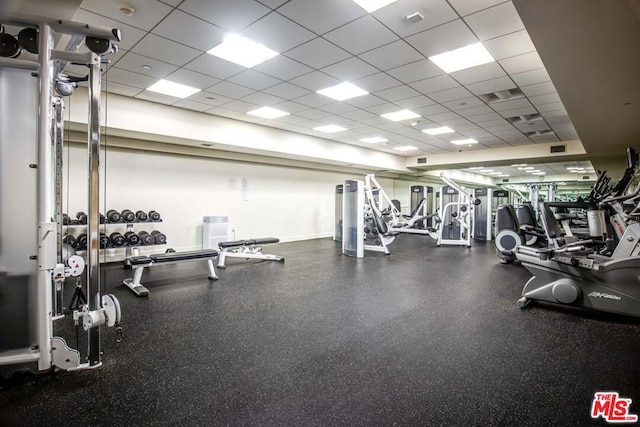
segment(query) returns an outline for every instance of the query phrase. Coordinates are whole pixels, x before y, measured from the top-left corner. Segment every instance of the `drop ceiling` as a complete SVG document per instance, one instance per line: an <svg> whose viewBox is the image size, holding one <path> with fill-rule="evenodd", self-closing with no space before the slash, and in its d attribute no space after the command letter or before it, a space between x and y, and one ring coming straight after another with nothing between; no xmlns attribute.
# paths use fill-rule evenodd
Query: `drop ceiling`
<svg viewBox="0 0 640 427"><path fill-rule="evenodd" d="M108 92L286 130L401 155L432 154L460 151L450 140L473 138L480 143L463 149L475 150L578 139L577 134L552 82L512 2L497 0L400 0L370 14L350 0L209 0L130 0L136 11L128 17L119 10L120 1L83 0L73 19L95 25L119 27L123 34L119 52L112 57L102 85ZM279 52L278 56L249 69L205 53L230 33L237 33ZM448 74L429 61L427 57L480 41L497 61ZM161 78L195 87L202 90L184 100L146 90ZM339 102L315 92L346 80L366 90L370 94ZM291 114L274 120L250 116L247 112L264 106L276 108ZM407 108L420 115L418 119L393 122L379 115ZM421 130L448 125L456 132L437 136L426 135ZM343 126L347 131L327 134L312 129L329 124ZM512 99L494 102L496 92L511 91ZM360 139L376 136L388 139L386 143L364 143ZM425 18L415 24L405 17L418 10ZM400 152L393 148L408 145L418 147L416 151Z"/></svg>
<svg viewBox="0 0 640 427"><path fill-rule="evenodd" d="M104 86L109 92L305 134L405 156L458 152L449 140L472 137L480 142L476 146L462 147L465 151L580 139L588 155L573 158L577 160L590 159L595 167L616 173L623 168L625 147L636 146L640 136L640 81L636 78L640 63L640 5L637 0L535 0L400 0L369 15L350 0L183 0L128 0L136 10L130 17L119 12L123 0L18 0L0 2L0 14L18 12L121 28L124 37L118 54L112 56ZM278 56L249 70L204 53L234 31L279 51ZM426 58L430 55L480 40L498 61L447 75ZM371 94L339 103L317 94L316 90L344 80L358 83ZM183 100L152 93L144 89L162 78L195 86L203 91ZM381 113L407 108L422 115L414 127L411 122L390 122L380 117ZM291 114L275 121L246 115L251 108L275 105ZM456 130L456 134L432 136L420 132L422 128L446 125ZM507 89L523 97L495 103L491 92ZM321 134L312 128L335 123L349 130L334 134ZM359 139L378 135L390 140L386 143L366 144ZM412 24L404 17L418 10L425 19ZM398 152L392 147L414 145L418 151ZM86 71L77 67L71 71L82 75Z"/></svg>

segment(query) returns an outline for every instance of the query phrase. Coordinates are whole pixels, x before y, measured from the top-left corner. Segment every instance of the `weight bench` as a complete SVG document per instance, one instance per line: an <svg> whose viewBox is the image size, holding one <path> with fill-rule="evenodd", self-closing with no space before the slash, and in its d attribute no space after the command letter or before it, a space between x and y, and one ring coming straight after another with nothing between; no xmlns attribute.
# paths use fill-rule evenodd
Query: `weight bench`
<svg viewBox="0 0 640 427"><path fill-rule="evenodd" d="M256 239L221 242L218 245L219 249L218 258L218 268L225 268L225 261L227 257L232 257L248 259L258 259L284 262L284 257L268 254L263 254L262 251L261 245L275 244L279 242L279 238L260 238Z"/></svg>
<svg viewBox="0 0 640 427"><path fill-rule="evenodd" d="M175 252L151 255L147 256L138 256L130 258L131 265L134 271L134 278L123 279L123 284L130 288L133 293L140 297L145 297L149 295L149 290L141 284L141 280L145 267L151 267L159 265L164 265L191 260L206 260L209 270L209 279L216 280L218 279L213 262L213 259L218 256L218 251L211 249L185 252Z"/></svg>

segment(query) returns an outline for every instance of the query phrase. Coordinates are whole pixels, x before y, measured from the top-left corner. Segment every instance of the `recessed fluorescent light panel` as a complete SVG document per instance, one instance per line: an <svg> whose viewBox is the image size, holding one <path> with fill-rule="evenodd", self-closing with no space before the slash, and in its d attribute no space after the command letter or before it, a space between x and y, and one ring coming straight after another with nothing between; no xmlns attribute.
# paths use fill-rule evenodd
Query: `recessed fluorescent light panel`
<svg viewBox="0 0 640 427"><path fill-rule="evenodd" d="M482 169L484 169L484 167L471 167L467 169L472 170L478 170L478 171Z"/></svg>
<svg viewBox="0 0 640 427"><path fill-rule="evenodd" d="M502 175L502 172L497 172L498 171L494 172L490 172L489 175Z"/></svg>
<svg viewBox="0 0 640 427"><path fill-rule="evenodd" d="M413 112L409 110L402 110L394 112L383 114L382 113L381 117L394 121L401 121L421 117L420 115Z"/></svg>
<svg viewBox="0 0 640 427"><path fill-rule="evenodd" d="M468 45L464 47L429 57L427 58L448 74L449 73L496 61L481 43L477 43Z"/></svg>
<svg viewBox="0 0 640 427"><path fill-rule="evenodd" d="M442 127L427 129L421 131L430 135L437 135L449 133L453 133L455 131L454 130L446 126L442 126Z"/></svg>
<svg viewBox="0 0 640 427"><path fill-rule="evenodd" d="M357 4L369 13L371 13L398 0L352 0Z"/></svg>
<svg viewBox="0 0 640 427"><path fill-rule="evenodd" d="M375 143L388 142L388 139L375 136L377 137L371 137L360 139L361 142L371 143Z"/></svg>
<svg viewBox="0 0 640 427"><path fill-rule="evenodd" d="M225 37L223 42L208 51L207 53L237 64L250 68L263 62L279 54L278 53L260 44L236 34L232 34Z"/></svg>
<svg viewBox="0 0 640 427"><path fill-rule="evenodd" d="M343 83L317 91L319 94L341 101L364 95L368 94L368 92L352 84L347 82L343 82Z"/></svg>
<svg viewBox="0 0 640 427"><path fill-rule="evenodd" d="M417 147L409 145L408 146L404 146L394 147L395 150L402 151L406 151L417 150Z"/></svg>
<svg viewBox="0 0 640 427"><path fill-rule="evenodd" d="M453 144L456 145L464 145L477 144L478 142L477 140L470 138L466 139L456 140L449 141Z"/></svg>
<svg viewBox="0 0 640 427"><path fill-rule="evenodd" d="M523 167L522 170L533 170L536 168L529 166L527 167Z"/></svg>
<svg viewBox="0 0 640 427"><path fill-rule="evenodd" d="M273 119L284 116L289 115L289 113L274 108L268 107L263 107L258 109L247 112L247 114L256 116L268 119Z"/></svg>
<svg viewBox="0 0 640 427"><path fill-rule="evenodd" d="M538 172L532 172L532 175L543 175L547 174L544 172L540 172L540 171Z"/></svg>
<svg viewBox="0 0 640 427"><path fill-rule="evenodd" d="M331 124L329 125L322 126L314 128L313 129L313 130L327 133L334 133L344 131L348 129L335 125Z"/></svg>
<svg viewBox="0 0 640 427"><path fill-rule="evenodd" d="M499 177L508 177L511 175L507 174L502 174L498 175L495 176Z"/></svg>
<svg viewBox="0 0 640 427"><path fill-rule="evenodd" d="M477 171L480 173L484 173L495 172L491 169L481 169Z"/></svg>
<svg viewBox="0 0 640 427"><path fill-rule="evenodd" d="M515 167L523 167L528 165L526 164L513 164L510 166Z"/></svg>
<svg viewBox="0 0 640 427"><path fill-rule="evenodd" d="M146 89L153 92L164 94L178 98L186 98L200 91L200 89L162 79L148 88Z"/></svg>

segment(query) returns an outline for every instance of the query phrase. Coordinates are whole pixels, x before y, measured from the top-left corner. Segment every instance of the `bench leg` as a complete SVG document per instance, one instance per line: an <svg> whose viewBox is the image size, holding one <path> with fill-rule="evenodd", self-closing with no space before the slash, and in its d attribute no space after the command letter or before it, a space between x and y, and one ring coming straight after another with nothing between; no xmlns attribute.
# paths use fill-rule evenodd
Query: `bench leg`
<svg viewBox="0 0 640 427"><path fill-rule="evenodd" d="M223 269L225 268L226 251L225 250L221 250L218 254L218 262L217 267Z"/></svg>
<svg viewBox="0 0 640 427"><path fill-rule="evenodd" d="M140 297L145 297L149 295L148 289L141 284L141 279L145 266L135 267L134 272L134 277L131 279L124 279L123 284L127 286L133 293Z"/></svg>
<svg viewBox="0 0 640 427"><path fill-rule="evenodd" d="M218 279L218 277L216 273L214 264L212 259L208 259L207 262L209 270L209 279L216 280Z"/></svg>

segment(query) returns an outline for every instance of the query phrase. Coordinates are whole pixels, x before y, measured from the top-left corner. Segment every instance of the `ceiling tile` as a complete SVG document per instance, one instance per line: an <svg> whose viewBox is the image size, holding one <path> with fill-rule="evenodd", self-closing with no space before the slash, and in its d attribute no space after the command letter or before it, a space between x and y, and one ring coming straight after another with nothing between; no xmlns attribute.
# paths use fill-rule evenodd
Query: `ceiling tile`
<svg viewBox="0 0 640 427"><path fill-rule="evenodd" d="M343 60L351 56L348 52L319 37L310 41L287 52L285 55L302 63L313 68L321 68Z"/></svg>
<svg viewBox="0 0 640 427"><path fill-rule="evenodd" d="M209 54L204 54L187 64L185 68L220 79L225 79L243 71L247 68L219 58Z"/></svg>
<svg viewBox="0 0 640 427"><path fill-rule="evenodd" d="M301 97L295 98L294 101L301 104L305 105L309 107L318 107L322 105L325 105L332 102L331 98L326 97L315 93L311 93Z"/></svg>
<svg viewBox="0 0 640 427"><path fill-rule="evenodd" d="M263 73L286 81L307 73L308 73L314 70L298 62L284 56L279 55L252 68L255 70Z"/></svg>
<svg viewBox="0 0 640 427"><path fill-rule="evenodd" d="M277 8L288 1L289 0L257 0L264 5L273 9Z"/></svg>
<svg viewBox="0 0 640 427"><path fill-rule="evenodd" d="M442 113L450 111L443 106L438 104L434 104L429 106L419 107L412 109L415 113L419 114L423 117L428 118L432 115Z"/></svg>
<svg viewBox="0 0 640 427"><path fill-rule="evenodd" d="M385 45L360 55L359 57L365 61L373 65L381 70L387 70L393 68L395 68L421 60L423 57L420 53L403 40L399 40Z"/></svg>
<svg viewBox="0 0 640 427"><path fill-rule="evenodd" d="M499 121L502 123L504 122L504 119L498 114L492 111L487 113L481 114L468 119L472 121L473 122L481 125L484 123Z"/></svg>
<svg viewBox="0 0 640 427"><path fill-rule="evenodd" d="M148 34L130 51L179 66L184 65L201 54L201 52L170 40L158 36L153 34Z"/></svg>
<svg viewBox="0 0 640 427"><path fill-rule="evenodd" d="M145 91L139 93L135 98L149 101L157 103L165 104L170 105L180 100L179 98L174 97L158 93L145 90Z"/></svg>
<svg viewBox="0 0 640 427"><path fill-rule="evenodd" d="M545 68L541 68L539 69L533 70L520 73L512 74L511 77L518 86L525 86L550 81L550 78Z"/></svg>
<svg viewBox="0 0 640 427"><path fill-rule="evenodd" d="M428 94L430 95L428 96L437 102L441 103L454 100L465 98L472 96L472 94L466 89L462 87L458 87Z"/></svg>
<svg viewBox="0 0 640 427"><path fill-rule="evenodd" d="M455 100L441 103L442 105L454 111L459 111L472 108L482 106L486 106L484 102L477 98L478 97L472 96L474 97L469 97Z"/></svg>
<svg viewBox="0 0 640 427"><path fill-rule="evenodd" d="M252 69L248 69L228 79L230 82L254 89L255 90L262 90L275 85L281 83L281 81L272 77L266 75Z"/></svg>
<svg viewBox="0 0 640 427"><path fill-rule="evenodd" d="M410 109L420 107L427 106L435 104L435 102L426 96L422 95L414 97L395 101L395 105L396 104L404 108Z"/></svg>
<svg viewBox="0 0 640 427"><path fill-rule="evenodd" d="M552 111L565 111L564 105L560 102L556 102L554 103L550 103L544 104L537 106L537 110L542 113L544 113Z"/></svg>
<svg viewBox="0 0 640 427"><path fill-rule="evenodd" d="M234 118L235 118L244 114L243 113L236 111L224 108L225 107L215 107L210 110L204 111L208 114L210 114L223 117Z"/></svg>
<svg viewBox="0 0 640 427"><path fill-rule="evenodd" d="M548 94L538 95L534 96L530 96L529 99L534 106L540 106L546 104L560 102L562 101L557 93L550 93Z"/></svg>
<svg viewBox="0 0 640 427"><path fill-rule="evenodd" d="M496 5L508 0L449 0L449 2L460 15L465 16Z"/></svg>
<svg viewBox="0 0 640 427"><path fill-rule="evenodd" d="M168 63L155 60L132 52L129 52L118 61L118 67L130 71L156 78L163 78L172 72L177 69L177 67ZM150 69L143 69L143 65L151 67Z"/></svg>
<svg viewBox="0 0 640 427"><path fill-rule="evenodd" d="M215 25L231 32L238 32L265 15L271 12L270 9L252 0L220 0L212 1L190 0L185 0L179 7L181 10L205 20Z"/></svg>
<svg viewBox="0 0 640 427"><path fill-rule="evenodd" d="M320 35L332 30L366 14L365 11L352 1L334 0L313 1L303 0L292 0L278 9L279 13L298 23L304 27Z"/></svg>
<svg viewBox="0 0 640 427"><path fill-rule="evenodd" d="M188 99L199 103L206 104L210 106L220 106L232 101L232 99L221 95L212 93L207 91L202 91L194 94L187 98Z"/></svg>
<svg viewBox="0 0 640 427"><path fill-rule="evenodd" d="M427 30L406 38L406 41L421 52L424 56L428 57L465 46L474 43L478 41L475 36L461 19L459 19L429 30Z"/></svg>
<svg viewBox="0 0 640 427"><path fill-rule="evenodd" d="M512 33L524 29L524 26L512 2L506 2L464 17L465 21L482 41Z"/></svg>
<svg viewBox="0 0 640 427"><path fill-rule="evenodd" d="M482 95L504 90L512 89L516 88L516 86L509 77L503 77L494 79L472 84L466 85L467 89L477 95Z"/></svg>
<svg viewBox="0 0 640 427"><path fill-rule="evenodd" d="M389 70L386 72L404 83L411 83L419 80L423 80L427 78L445 74L442 70L430 61L426 59Z"/></svg>
<svg viewBox="0 0 640 427"><path fill-rule="evenodd" d="M444 121L451 120L459 119L460 117L459 115L454 112L448 111L446 112L429 115L429 120L431 120L437 123L443 123Z"/></svg>
<svg viewBox="0 0 640 427"><path fill-rule="evenodd" d="M310 107L295 102L289 101L285 101L278 104L275 104L271 107L284 111L288 112L291 114L307 109Z"/></svg>
<svg viewBox="0 0 640 427"><path fill-rule="evenodd" d="M525 30L523 30L482 42L486 48L496 60L504 59L510 57L519 55L530 52L535 51L535 47L532 42L528 34Z"/></svg>
<svg viewBox="0 0 640 427"><path fill-rule="evenodd" d="M257 105L264 106L271 106L279 103L285 100L273 95L262 92L256 92L254 93L242 98L241 100L250 103Z"/></svg>
<svg viewBox="0 0 640 427"><path fill-rule="evenodd" d="M458 17L455 12L445 0L400 0L385 7L373 12L373 16L401 37L406 37L411 35L437 26L456 19ZM424 17L421 21L414 23L407 20L406 16L415 11L421 12Z"/></svg>
<svg viewBox="0 0 640 427"><path fill-rule="evenodd" d="M289 81L291 83L309 90L314 92L323 89L337 84L341 82L337 79L328 75L318 71L314 71L314 72L298 77Z"/></svg>
<svg viewBox="0 0 640 427"><path fill-rule="evenodd" d="M114 67L109 70L108 74L108 78L109 82L113 82L140 88L145 89L154 84L158 81L158 79L129 71Z"/></svg>
<svg viewBox="0 0 640 427"><path fill-rule="evenodd" d="M377 105L383 104L387 104L386 101L373 95L369 94L369 95L362 96L350 99L345 101L347 103L360 108L365 108Z"/></svg>
<svg viewBox="0 0 640 427"><path fill-rule="evenodd" d="M244 113L255 109L261 107L258 105L254 104L243 101L238 100L234 100L224 105L224 108L227 109Z"/></svg>
<svg viewBox="0 0 640 427"><path fill-rule="evenodd" d="M271 87L264 90L264 92L277 96L284 99L291 99L295 98L311 93L311 92L298 86L284 82L277 85Z"/></svg>
<svg viewBox="0 0 640 427"><path fill-rule="evenodd" d="M209 105L200 103L186 99L183 99L173 104L173 106L177 107L196 111L203 112L210 109L212 107Z"/></svg>
<svg viewBox="0 0 640 427"><path fill-rule="evenodd" d="M519 73L545 67L541 60L537 52L536 51L504 59L499 61L500 63L509 74Z"/></svg>
<svg viewBox="0 0 640 427"><path fill-rule="evenodd" d="M341 115L346 112L353 111L355 107L345 103L339 102L335 102L333 103L318 107L319 110L325 111L332 114L339 114Z"/></svg>
<svg viewBox="0 0 640 427"><path fill-rule="evenodd" d="M232 99L238 99L242 97L246 96L254 92L254 90L227 81L223 81L207 88L207 92L222 95Z"/></svg>
<svg viewBox="0 0 640 427"><path fill-rule="evenodd" d="M108 91L109 93L113 93L125 96L133 97L142 91L143 89L130 86L112 81L106 82L103 81L102 88L103 91Z"/></svg>
<svg viewBox="0 0 640 427"><path fill-rule="evenodd" d="M465 85L469 84L506 76L506 74L497 62L493 62L477 66L451 73L449 75L461 84Z"/></svg>
<svg viewBox="0 0 640 427"><path fill-rule="evenodd" d="M369 14L324 35L324 38L331 41L353 54L357 54L380 47L394 41L398 40L398 37L377 21Z"/></svg>
<svg viewBox="0 0 640 427"><path fill-rule="evenodd" d="M201 89L207 88L219 82L221 80L200 73L183 68L181 68L172 73L166 77L168 81L169 80L178 83L187 85Z"/></svg>
<svg viewBox="0 0 640 427"><path fill-rule="evenodd" d="M361 109L355 109L357 110L350 111L342 114L343 116L352 120L357 120L355 121L363 120L368 118L375 117L376 115Z"/></svg>
<svg viewBox="0 0 640 427"><path fill-rule="evenodd" d="M365 90L371 93L386 89L392 87L401 85L401 82L391 77L384 73L378 73L353 81L352 83Z"/></svg>
<svg viewBox="0 0 640 427"><path fill-rule="evenodd" d="M171 12L172 8L167 5L155 0L137 0L135 4L137 11L142 13L137 13L127 16L120 12L116 2L100 0L84 0L81 5L81 8L94 13L126 24L133 27L149 31L160 22L165 16Z"/></svg>
<svg viewBox="0 0 640 427"><path fill-rule="evenodd" d="M194 16L188 14L179 10L175 10L164 19L158 26L153 29L153 33L165 38L170 39L205 52L216 46L222 42L225 35L226 31Z"/></svg>
<svg viewBox="0 0 640 427"><path fill-rule="evenodd" d="M455 80L448 75L445 74L429 78L411 83L410 86L419 91L425 94L441 91L447 89L455 88L460 86Z"/></svg>
<svg viewBox="0 0 640 427"><path fill-rule="evenodd" d="M281 53L304 43L315 37L315 34L277 13L271 13L243 30L240 34L271 49Z"/></svg>
<svg viewBox="0 0 640 427"><path fill-rule="evenodd" d="M526 86L522 86L521 89L524 94L528 96L533 96L546 94L551 93L555 93L556 90L552 82L542 82L544 83L539 83L531 85Z"/></svg>
<svg viewBox="0 0 640 427"><path fill-rule="evenodd" d="M365 62L355 57L350 58L324 68L321 71L332 76L344 81L352 81L378 72L378 70Z"/></svg>
<svg viewBox="0 0 640 427"><path fill-rule="evenodd" d="M105 17L88 11L84 9L79 8L74 16L74 21L97 26L113 28L117 28L121 31L122 41L116 43L119 49L130 50L137 42L143 38L146 33L139 29Z"/></svg>
<svg viewBox="0 0 640 427"><path fill-rule="evenodd" d="M375 91L375 95L390 102L398 101L403 99L415 97L420 95L420 93L408 86L403 85L395 87L376 92Z"/></svg>

